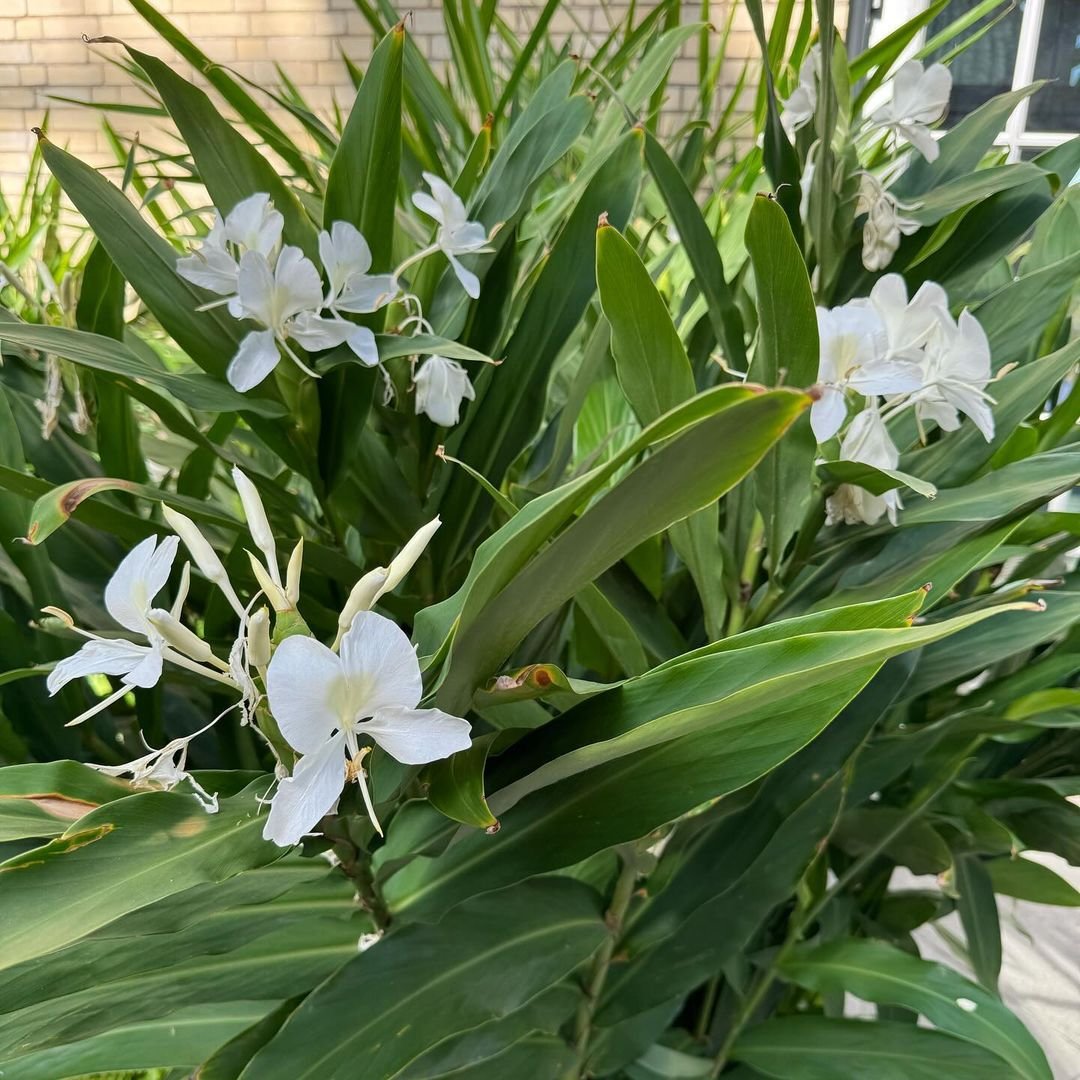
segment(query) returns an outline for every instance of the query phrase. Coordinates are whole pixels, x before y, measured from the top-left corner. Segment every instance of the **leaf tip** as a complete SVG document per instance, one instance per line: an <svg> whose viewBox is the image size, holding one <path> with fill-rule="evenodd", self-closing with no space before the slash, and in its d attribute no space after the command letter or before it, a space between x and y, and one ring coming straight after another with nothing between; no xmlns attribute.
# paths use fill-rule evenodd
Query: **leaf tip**
<svg viewBox="0 0 1080 1080"><path fill-rule="evenodd" d="M597 226L597 230L610 227L608 211L602 211L598 217Z"/></svg>

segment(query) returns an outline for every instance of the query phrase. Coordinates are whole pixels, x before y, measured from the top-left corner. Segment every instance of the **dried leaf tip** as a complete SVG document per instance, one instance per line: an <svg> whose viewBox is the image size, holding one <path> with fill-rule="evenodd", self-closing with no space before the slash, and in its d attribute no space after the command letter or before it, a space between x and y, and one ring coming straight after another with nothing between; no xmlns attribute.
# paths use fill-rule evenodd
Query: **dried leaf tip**
<svg viewBox="0 0 1080 1080"><path fill-rule="evenodd" d="M47 136L41 127L34 126L29 130L36 136L39 142L47 141Z"/></svg>
<svg viewBox="0 0 1080 1080"><path fill-rule="evenodd" d="M597 230L609 226L609 217L607 211L602 211L599 216L597 223Z"/></svg>

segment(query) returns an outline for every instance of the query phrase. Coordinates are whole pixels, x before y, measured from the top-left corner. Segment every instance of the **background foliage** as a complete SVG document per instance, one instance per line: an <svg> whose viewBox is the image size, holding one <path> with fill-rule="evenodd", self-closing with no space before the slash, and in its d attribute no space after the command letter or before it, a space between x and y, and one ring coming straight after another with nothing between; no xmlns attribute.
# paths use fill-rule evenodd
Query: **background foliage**
<svg viewBox="0 0 1080 1080"><path fill-rule="evenodd" d="M443 5L454 61L444 81L419 54L388 4L358 2L381 41L350 109L316 117L289 82L257 90L204 56L144 0L130 2L205 78L210 96L151 56L113 46L184 140L181 154L116 140L119 184L64 152L62 132L42 139L21 205L4 208L0 381L0 795L1 1068L21 1080L153 1067L206 1080L317 1077L865 1077L870 1054L884 1077L1051 1077L1042 1050L996 994L1001 955L996 895L1076 906L1080 895L1024 850L1080 860L1077 756L1076 515L1060 499L1080 477L1071 314L1080 262L1079 140L1013 165L992 144L1018 95L992 100L943 136L935 163L915 162L896 185L920 219L888 267L914 288L933 279L983 324L993 353L996 438L895 427L906 505L897 525L824 526L826 497L845 479L888 490L898 478L818 458L806 413L819 362L815 309L866 295L878 275L862 266L857 171L891 163L888 141L852 149L859 118L928 14L850 61L832 29L831 5L780 3L770 28L750 3L767 63L755 114L746 121L714 97L726 33L668 2L624 20L585 63L549 40L550 0L527 41L515 41L492 3ZM381 608L413 632L432 701L474 721L474 749L418 775L375 753L372 775L385 841L347 799L323 838L290 855L258 838L270 759L247 727L220 725L191 748L196 775L223 798L210 817L184 792L138 790L75 763L117 764L197 728L231 702L179 670L74 730L64 723L113 689L102 676L46 697L43 676L75 640L40 608L59 604L86 626L106 626L101 587L134 541L165 530L162 500L193 517L252 596L240 508L227 473L240 463L262 493L283 555L305 537L304 619L328 640L351 585L438 511L444 522L421 565ZM470 304L441 260L428 260L413 283L439 335L504 363L474 370L477 398L449 431L413 414L404 360L387 360L399 395L384 405L378 376L335 353L320 358L318 383L285 371L242 398L222 378L241 331L173 271L176 257L209 226L204 209L268 190L303 244L323 221L352 220L385 271L429 237L408 199L426 169L448 179L495 240L477 263L482 295ZM692 35L700 38L701 114L674 132L659 124L670 61ZM919 958L912 931L957 909L974 980ZM815 121L789 141L779 111L815 38L825 65ZM227 653L230 612L198 576L187 603L187 621ZM412 352L394 309L372 322L385 358ZM61 190L88 224L84 232L56 227ZM896 867L937 876L935 887L892 888ZM973 20L959 18L936 47L964 48ZM876 1020L844 1018L845 993L874 1004ZM736 133L747 151L730 163L718 151ZM806 160L816 165L800 207Z"/></svg>

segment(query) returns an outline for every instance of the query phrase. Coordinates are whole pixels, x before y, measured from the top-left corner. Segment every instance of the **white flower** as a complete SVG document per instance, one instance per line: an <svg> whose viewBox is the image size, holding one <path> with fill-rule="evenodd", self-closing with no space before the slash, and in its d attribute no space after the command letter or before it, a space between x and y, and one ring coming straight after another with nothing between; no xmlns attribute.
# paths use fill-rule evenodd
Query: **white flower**
<svg viewBox="0 0 1080 1080"><path fill-rule="evenodd" d="M480 286L478 277L461 264L457 255L488 251L486 231L481 223L467 220L465 208L461 199L445 181L430 173L424 171L423 176L432 193L417 192L412 195L412 202L419 210L439 223L436 245L447 257L459 281L467 294L474 299L479 298Z"/></svg>
<svg viewBox="0 0 1080 1080"><path fill-rule="evenodd" d="M104 774L115 777L129 776L134 787L170 791L185 780L189 783L195 797L207 813L215 813L218 809L217 795L211 795L186 771L186 760L190 742L208 728L198 732L172 740L159 750L148 747L149 753L131 762L117 766L107 766L90 763L89 767Z"/></svg>
<svg viewBox="0 0 1080 1080"><path fill-rule="evenodd" d="M863 173L856 208L856 214L868 214L863 230L862 260L866 269L873 271L885 269L892 260L900 244L902 235L911 235L920 229L920 223L905 217L900 213L900 204L877 179L868 173Z"/></svg>
<svg viewBox="0 0 1080 1080"><path fill-rule="evenodd" d="M274 266L263 253L249 250L241 257L236 294L228 308L235 318L252 318L268 329L251 332L244 338L227 371L228 380L235 389L245 392L258 384L275 368L280 359L279 344L302 370L315 376L287 345L290 337L308 351L323 351L346 343L367 363L378 363L372 331L338 318L326 318L318 314L323 305L322 282L316 266L295 246L286 246L281 251Z"/></svg>
<svg viewBox="0 0 1080 1080"><path fill-rule="evenodd" d="M287 637L276 649L267 671L267 692L270 709L286 742L302 755L291 777L283 778L273 798L263 837L285 847L296 843L335 807L348 778L357 779L374 823L374 815L360 762L363 756L358 740L365 736L403 764L424 764L469 748L469 722L434 709L417 709L423 691L419 663L409 639L394 623L372 612L359 612L340 644L340 655L305 635Z"/></svg>
<svg viewBox="0 0 1080 1080"><path fill-rule="evenodd" d="M814 45L807 54L800 68L798 85L791 95L784 101L781 116L781 123L789 139L793 139L797 130L809 123L814 118L817 102L817 83L820 72L820 45Z"/></svg>
<svg viewBox="0 0 1080 1080"><path fill-rule="evenodd" d="M238 257L246 251L256 251L268 258L272 257L280 242L284 221L283 216L274 209L267 193L257 193L237 203L224 219L215 210L214 225L200 248L191 255L177 260L176 271L188 281L224 296L231 296L237 291Z"/></svg>
<svg viewBox="0 0 1080 1080"><path fill-rule="evenodd" d="M857 300L833 309L817 308L820 351L819 374L820 396L811 407L811 425L819 444L830 438L842 427L847 412L846 391L851 390L869 396L903 393L917 389L921 384L921 376L917 368L905 359L890 356L888 329L875 306L865 301Z"/></svg>
<svg viewBox="0 0 1080 1080"><path fill-rule="evenodd" d="M145 639L146 644L138 644L121 638L104 638L86 631L77 631L90 639L75 654L60 661L49 674L46 685L52 696L70 681L94 674L118 676L123 681L120 689L71 722L78 723L97 713L135 687L148 688L156 685L161 676L166 643L150 621L153 600L167 583L178 547L178 539L170 536L159 543L157 537L151 536L139 543L120 563L106 587L105 606L111 617L125 629ZM74 630L73 624L61 613L46 609L65 619Z"/></svg>
<svg viewBox="0 0 1080 1080"><path fill-rule="evenodd" d="M361 233L352 225L343 221L333 222L330 232L322 231L319 236L319 254L330 285L325 304L335 310L357 313L371 313L391 302L398 294L391 274L369 275L372 258L368 244Z"/></svg>
<svg viewBox="0 0 1080 1080"><path fill-rule="evenodd" d="M884 323L886 334L886 356L893 361L906 361L916 364L924 360L923 348L938 326L948 319L948 299L945 290L936 283L928 281L923 283L913 298L908 301L906 284L900 274L886 274L876 282L870 293L869 302ZM881 389L877 393L893 393L906 391ZM906 390L914 390L916 386L909 386Z"/></svg>
<svg viewBox="0 0 1080 1080"><path fill-rule="evenodd" d="M428 357L413 378L416 391L415 410L417 414L424 413L437 425L449 427L458 423L462 399L475 400L475 392L465 368L459 362L437 355Z"/></svg>
<svg viewBox="0 0 1080 1080"><path fill-rule="evenodd" d="M889 434L881 415L875 407L867 407L853 419L841 443L840 459L858 462L882 469L895 469L899 461L899 453ZM827 500L827 525L842 521L848 524L864 523L875 524L885 512L895 526L897 512L902 506L899 494L895 489L878 496L854 485L843 484Z"/></svg>
<svg viewBox="0 0 1080 1080"><path fill-rule="evenodd" d="M887 128L908 141L930 162L937 160L940 150L927 126L942 118L947 109L952 85L952 78L948 68L938 62L925 69L919 60L909 60L898 69L891 83L892 93L891 102L876 110L870 119L873 124Z"/></svg>
<svg viewBox="0 0 1080 1080"><path fill-rule="evenodd" d="M942 320L926 346L926 371L924 388L916 394L916 414L920 420L933 420L942 430L953 431L959 426L958 412L967 415L975 424L988 442L993 439L995 428L990 398L985 389L992 377L990 346L985 332L976 318L965 308L957 322Z"/></svg>

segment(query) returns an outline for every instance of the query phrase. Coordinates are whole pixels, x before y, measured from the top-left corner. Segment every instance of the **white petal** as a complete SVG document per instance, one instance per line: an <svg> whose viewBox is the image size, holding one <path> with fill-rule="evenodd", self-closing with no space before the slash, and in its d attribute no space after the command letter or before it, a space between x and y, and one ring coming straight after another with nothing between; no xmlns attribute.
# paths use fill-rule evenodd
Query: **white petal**
<svg viewBox="0 0 1080 1080"><path fill-rule="evenodd" d="M849 380L849 386L860 393L869 396L909 393L919 389L923 383L923 374L916 364L901 360L887 360L869 364L855 372Z"/></svg>
<svg viewBox="0 0 1080 1080"><path fill-rule="evenodd" d="M229 296L236 292L237 285L238 265L227 251L204 244L200 250L177 260L176 272L187 281L220 295Z"/></svg>
<svg viewBox="0 0 1080 1080"><path fill-rule="evenodd" d="M280 240L283 227L283 216L273 208L268 193L257 193L238 202L225 217L224 234L228 240L244 248L269 256Z"/></svg>
<svg viewBox="0 0 1080 1080"><path fill-rule="evenodd" d="M345 709L345 681L340 660L331 650L312 638L296 635L287 638L277 646L268 668L266 687L270 710L284 738L296 750L305 754L314 752L327 740L334 729L342 727Z"/></svg>
<svg viewBox="0 0 1080 1080"><path fill-rule="evenodd" d="M365 274L370 267L372 259L369 246L361 233L350 223L343 221L335 221L330 232L322 231L319 236L319 255L329 280L332 295L336 296L353 276Z"/></svg>
<svg viewBox="0 0 1080 1080"><path fill-rule="evenodd" d="M340 642L340 658L350 689L350 705L358 716L371 716L380 710L394 706L402 706L408 709L416 708L422 695L422 679L415 649L404 632L392 621L374 612L360 611Z"/></svg>
<svg viewBox="0 0 1080 1080"><path fill-rule="evenodd" d="M165 538L158 547L158 537L152 536L141 541L120 563L106 586L104 597L106 609L120 625L131 631L144 634L148 633L146 614L153 600L167 582L177 550L178 541L176 537Z"/></svg>
<svg viewBox="0 0 1080 1080"><path fill-rule="evenodd" d="M453 227L465 221L465 208L461 199L443 179L429 172L424 172L423 177L430 187L432 194L440 209L442 223L449 227Z"/></svg>
<svg viewBox="0 0 1080 1080"><path fill-rule="evenodd" d="M140 663L130 670L122 680L127 684L141 688L150 688L156 685L161 677L163 666L163 657L158 648L148 648Z"/></svg>
<svg viewBox="0 0 1080 1080"><path fill-rule="evenodd" d="M314 748L297 763L292 776L281 781L271 803L271 809L263 831L263 838L284 847L295 844L316 827L323 816L332 810L340 796L345 783L344 735L340 733Z"/></svg>
<svg viewBox="0 0 1080 1080"><path fill-rule="evenodd" d="M938 144L927 127L919 124L901 124L896 126L898 132L907 139L909 143L917 149L927 161L932 163L938 158L940 151Z"/></svg>
<svg viewBox="0 0 1080 1080"><path fill-rule="evenodd" d="M287 320L301 312L320 308L323 300L321 277L313 262L305 256L300 248L286 245L281 251L274 269L275 296L274 301L277 321L266 323L272 326L280 326Z"/></svg>
<svg viewBox="0 0 1080 1080"><path fill-rule="evenodd" d="M443 212L441 207L432 196L423 192L415 192L411 198L414 206L426 215L441 223L443 220Z"/></svg>
<svg viewBox="0 0 1080 1080"><path fill-rule="evenodd" d="M832 387L824 387L821 392L821 397L811 405L811 426L818 443L823 443L835 435L842 425L847 413L846 399L842 392Z"/></svg>
<svg viewBox="0 0 1080 1080"><path fill-rule="evenodd" d="M242 393L251 390L263 380L278 364L280 356L273 331L250 331L242 341L238 350L227 368L227 379L234 388Z"/></svg>
<svg viewBox="0 0 1080 1080"><path fill-rule="evenodd" d="M276 321L274 300L275 288L274 273L266 256L257 251L249 250L242 255L239 266L237 289L239 304L244 316L253 318L268 327L273 327Z"/></svg>
<svg viewBox="0 0 1080 1080"><path fill-rule="evenodd" d="M464 290L470 298L475 299L479 298L480 292L480 284L478 276L463 266L454 254L448 251L446 254L456 275Z"/></svg>
<svg viewBox="0 0 1080 1080"><path fill-rule="evenodd" d="M386 708L379 711L371 720L357 726L358 733L369 735L381 748L402 764L418 765L445 758L470 747L470 723L436 709Z"/></svg>
<svg viewBox="0 0 1080 1080"><path fill-rule="evenodd" d="M341 319L324 318L311 311L301 311L288 325L288 335L309 352L319 352L334 348L348 340L354 328L353 324Z"/></svg>
<svg viewBox="0 0 1080 1080"><path fill-rule="evenodd" d="M356 326L351 329L348 339L348 345L354 353L366 366L373 367L379 363L379 357L376 339L374 334L368 327Z"/></svg>
<svg viewBox="0 0 1080 1080"><path fill-rule="evenodd" d="M442 247L446 250L457 254L473 252L486 249L487 241L487 233L482 224L475 221L467 221L452 229L443 229Z"/></svg>
<svg viewBox="0 0 1080 1080"><path fill-rule="evenodd" d="M72 680L95 674L126 676L139 667L153 650L122 639L95 639L86 642L76 653L58 662L47 677L48 692L53 695Z"/></svg>
<svg viewBox="0 0 1080 1080"><path fill-rule="evenodd" d="M334 303L334 307L339 310L354 313L371 313L391 302L396 295L392 275L357 275L349 281Z"/></svg>
<svg viewBox="0 0 1080 1080"><path fill-rule="evenodd" d="M475 392L464 368L456 361L433 354L424 363L416 374L414 380L416 395L415 409L417 413L425 413L433 422L442 426L452 426L458 422L462 399L475 400Z"/></svg>

